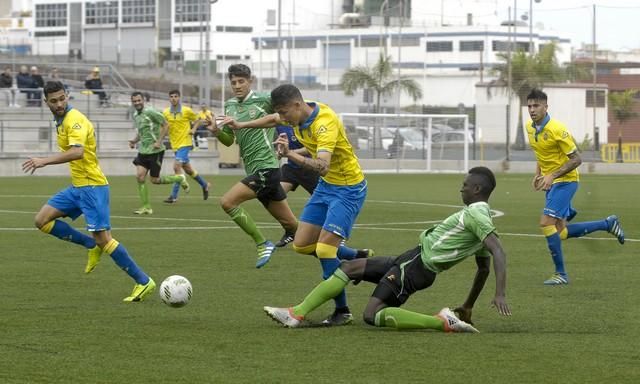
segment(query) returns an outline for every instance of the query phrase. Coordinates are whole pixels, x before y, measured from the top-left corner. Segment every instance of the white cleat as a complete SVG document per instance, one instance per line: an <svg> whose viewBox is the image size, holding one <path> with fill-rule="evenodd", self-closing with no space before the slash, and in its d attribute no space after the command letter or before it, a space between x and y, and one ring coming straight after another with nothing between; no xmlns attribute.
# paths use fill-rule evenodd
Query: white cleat
<svg viewBox="0 0 640 384"><path fill-rule="evenodd" d="M267 315L277 322L288 328L295 328L300 326L303 322L303 318L298 316L293 315L292 308L281 308L265 306L263 308Z"/></svg>
<svg viewBox="0 0 640 384"><path fill-rule="evenodd" d="M454 312L447 307L444 307L436 316L444 321L444 332L475 333L480 333L477 329L471 325L461 320L456 316Z"/></svg>

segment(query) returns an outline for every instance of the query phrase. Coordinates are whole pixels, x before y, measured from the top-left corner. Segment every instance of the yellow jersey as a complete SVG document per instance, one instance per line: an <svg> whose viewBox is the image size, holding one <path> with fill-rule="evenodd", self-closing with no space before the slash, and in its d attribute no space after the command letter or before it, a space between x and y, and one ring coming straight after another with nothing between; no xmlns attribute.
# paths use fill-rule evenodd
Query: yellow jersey
<svg viewBox="0 0 640 384"><path fill-rule="evenodd" d="M308 105L314 108L312 113L302 125L293 127L296 138L309 152L314 159L320 151L332 153L328 173L321 178L326 182L334 185L346 186L355 185L364 180L364 176L352 146L348 140L344 126L334 111L326 105L314 102L308 102Z"/></svg>
<svg viewBox="0 0 640 384"><path fill-rule="evenodd" d="M167 121L169 126L169 139L171 147L174 151L182 147L189 146L193 146L192 136L189 134L192 127L191 124L198 119L196 113L190 108L186 106L180 105L176 108L168 107L163 111L163 115Z"/></svg>
<svg viewBox="0 0 640 384"><path fill-rule="evenodd" d="M212 117L212 112L207 110L206 112L204 111L202 111L198 112L197 116L198 120L206 120L207 118L211 119Z"/></svg>
<svg viewBox="0 0 640 384"><path fill-rule="evenodd" d="M74 146L81 146L85 150L82 158L69 162L71 174L72 185L76 187L109 185L107 179L100 168L96 152L96 139L93 125L87 117L77 110L68 106L63 117L55 119L57 136L57 143L61 152L65 152Z"/></svg>
<svg viewBox="0 0 640 384"><path fill-rule="evenodd" d="M577 151L576 143L564 124L552 118L547 114L539 126L534 126L531 120L527 122L526 129L530 145L533 150L540 168L542 175L550 174L558 169L569 160L568 155ZM577 168L554 180L554 183L561 182L566 182L579 181L579 174Z"/></svg>

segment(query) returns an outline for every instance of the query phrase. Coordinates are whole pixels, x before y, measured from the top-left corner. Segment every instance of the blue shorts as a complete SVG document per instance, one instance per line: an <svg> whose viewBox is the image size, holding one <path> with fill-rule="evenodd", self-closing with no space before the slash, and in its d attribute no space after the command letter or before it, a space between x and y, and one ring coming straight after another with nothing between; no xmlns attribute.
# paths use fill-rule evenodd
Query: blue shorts
<svg viewBox="0 0 640 384"><path fill-rule="evenodd" d="M57 193L48 200L47 204L64 213L73 220L84 214L86 223L86 229L92 232L97 231L110 230L110 212L109 185L102 186L93 186L77 187L71 186Z"/></svg>
<svg viewBox="0 0 640 384"><path fill-rule="evenodd" d="M352 186L339 186L330 184L321 179L304 208L299 221L301 221L322 227L325 231L331 232L345 239L349 239L351 230L360 211L364 203L367 192L367 184L366 180Z"/></svg>
<svg viewBox="0 0 640 384"><path fill-rule="evenodd" d="M561 220L567 218L572 210L571 201L578 188L578 182L559 182L553 184L551 188L546 193L546 198L545 207L543 211L544 215L550 216Z"/></svg>
<svg viewBox="0 0 640 384"><path fill-rule="evenodd" d="M187 164L190 162L189 157L189 152L194 148L191 146L183 146L185 147L181 147L176 151L175 152L175 161L176 161L183 164Z"/></svg>

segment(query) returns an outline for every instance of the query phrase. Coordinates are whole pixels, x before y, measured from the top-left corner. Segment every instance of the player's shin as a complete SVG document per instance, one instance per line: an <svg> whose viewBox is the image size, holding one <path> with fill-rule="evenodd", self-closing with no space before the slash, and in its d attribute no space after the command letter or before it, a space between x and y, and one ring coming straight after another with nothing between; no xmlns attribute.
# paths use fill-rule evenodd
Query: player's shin
<svg viewBox="0 0 640 384"><path fill-rule="evenodd" d="M95 240L90 236L88 236L78 231L62 220L53 220L39 228L42 232L52 235L62 240L69 241L76 244L81 245L88 249L94 248L96 244Z"/></svg>
<svg viewBox="0 0 640 384"><path fill-rule="evenodd" d="M342 270L338 269L331 277L317 285L305 298L302 302L293 308L293 314L297 316L305 316L326 302L342 292L350 280Z"/></svg>
<svg viewBox="0 0 640 384"><path fill-rule="evenodd" d="M395 307L386 307L375 314L375 326L380 327L387 327L399 329L431 329L444 331L444 324L443 320L435 316L431 316L418 313Z"/></svg>
<svg viewBox="0 0 640 384"><path fill-rule="evenodd" d="M105 246L103 250L109 254L117 265L136 281L137 284L145 285L149 282L149 278L135 262L128 253L125 247L116 240L112 238Z"/></svg>

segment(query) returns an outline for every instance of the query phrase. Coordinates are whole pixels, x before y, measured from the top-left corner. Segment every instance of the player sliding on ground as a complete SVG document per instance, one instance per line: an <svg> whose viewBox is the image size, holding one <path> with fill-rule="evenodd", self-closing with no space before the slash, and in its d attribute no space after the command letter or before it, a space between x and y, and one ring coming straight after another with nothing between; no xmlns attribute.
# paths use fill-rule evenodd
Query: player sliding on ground
<svg viewBox="0 0 640 384"><path fill-rule="evenodd" d="M448 332L478 332L471 321L472 309L489 275L492 255L496 280L496 289L492 304L501 315L510 316L511 312L505 298L506 288L506 257L492 221L488 200L496 184L494 174L486 167L477 167L470 170L464 181L460 192L465 207L447 218L435 227L425 231L419 237L419 245L396 257L378 257L345 261L330 278L317 285L300 304L289 308L264 307L265 312L272 318L286 327L297 327L303 325L305 316L341 292L351 280L357 283L363 280L377 284L363 314L364 321L370 325L402 329L431 329ZM475 256L478 269L469 294L465 302L453 311L444 307L438 314L431 316L399 308L414 293L432 285L438 273L445 271L470 256Z"/></svg>

